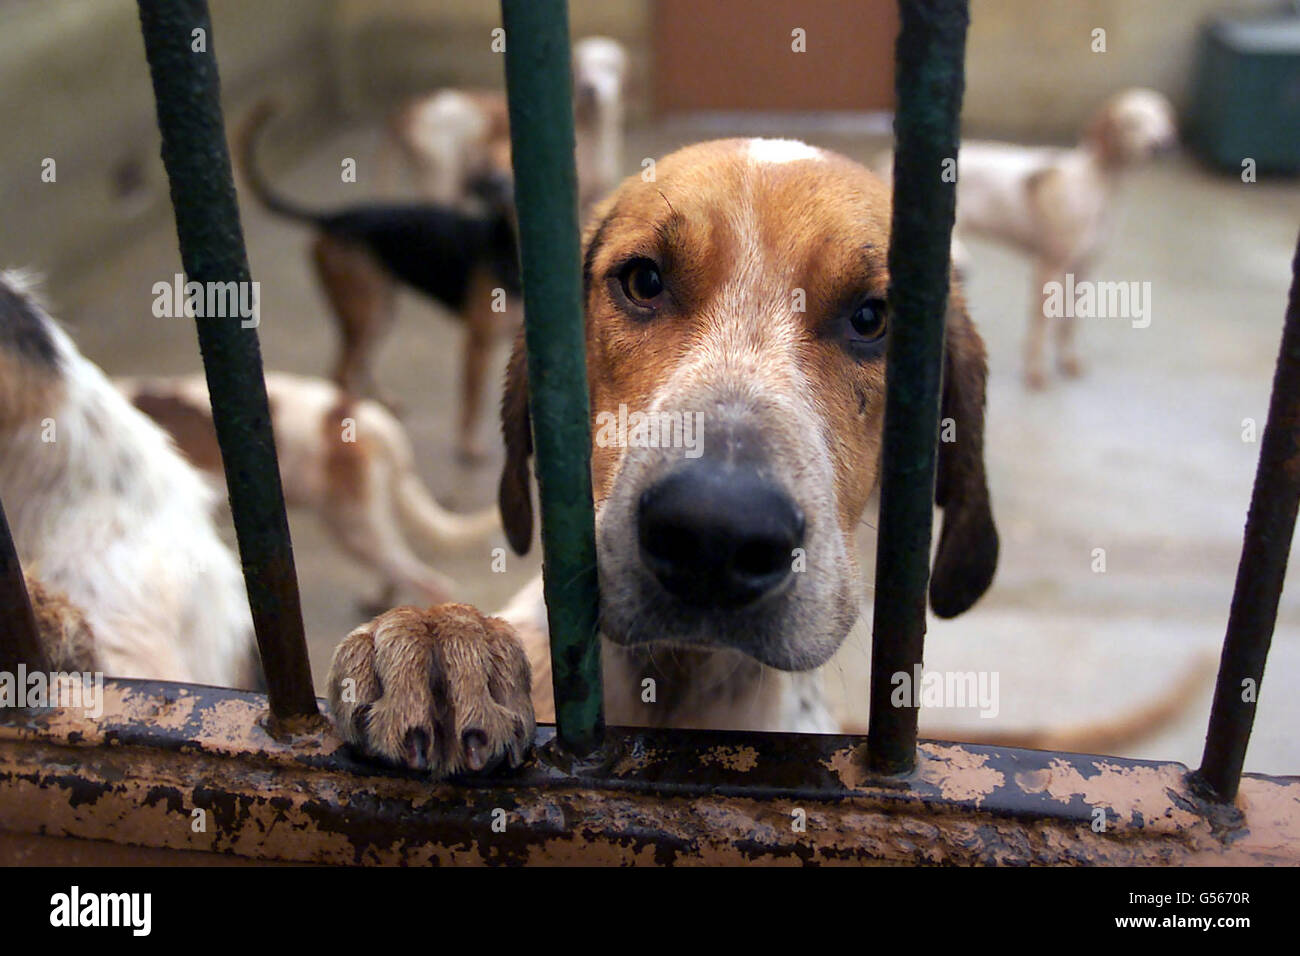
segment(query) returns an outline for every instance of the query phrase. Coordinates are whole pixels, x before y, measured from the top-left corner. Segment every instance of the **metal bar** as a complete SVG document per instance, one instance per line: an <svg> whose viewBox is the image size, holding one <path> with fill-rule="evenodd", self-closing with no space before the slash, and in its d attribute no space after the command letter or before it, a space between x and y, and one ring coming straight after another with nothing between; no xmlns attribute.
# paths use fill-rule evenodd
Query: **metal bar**
<svg viewBox="0 0 1300 956"><path fill-rule="evenodd" d="M598 633L598 594L590 464L590 421L580 269L571 68L567 4L562 0L501 0L506 37L506 71L522 269L530 404L540 502L546 602L548 610L558 742L578 756L596 749L603 737L603 706Z"/></svg>
<svg viewBox="0 0 1300 956"><path fill-rule="evenodd" d="M887 351L887 378L873 627L868 765L875 773L909 773L915 762L918 710L913 706L893 707L891 675L910 672L922 661L933 515L945 318L949 284L950 242L955 213L955 182L940 175L945 161L957 158L968 11L967 0L900 0L901 27L896 47L896 90L894 194L889 254L891 327Z"/></svg>
<svg viewBox="0 0 1300 956"><path fill-rule="evenodd" d="M271 712L278 720L317 716L292 550L272 432L257 332L238 316L223 318L197 318L196 322L249 600L265 674ZM156 98L163 159L168 174L183 266L190 282L243 283L239 288L252 288L224 129L211 23L206 0L139 0L141 25Z"/></svg>
<svg viewBox="0 0 1300 956"><path fill-rule="evenodd" d="M1300 801L1300 778L1246 776L1242 793L1266 809L1249 817L1196 795L1183 764L935 742L922 743L918 760L924 771L904 781L865 778L854 762L860 737L610 728L608 761L551 761L550 728L539 728L537 753L516 772L432 783L420 775L361 762L334 733L326 732L309 748L259 732L264 703L258 695L218 688L187 687L185 708L174 707L181 685L166 682L107 679L102 713L67 707L36 717L0 710L0 857L5 835L42 834L96 842L82 847L152 847L219 852L223 859L286 860L319 864L510 864L867 863L963 865L1300 864L1300 817L1280 809ZM221 826L191 827L190 807L218 812ZM499 833L493 808L505 809L509 825ZM1106 826L1096 831L1097 809L1103 810Z"/></svg>
<svg viewBox="0 0 1300 956"><path fill-rule="evenodd" d="M0 673L16 674L19 664L24 664L30 670L48 671L48 662L38 635L35 618L20 564L2 504L0 504Z"/></svg>
<svg viewBox="0 0 1300 956"><path fill-rule="evenodd" d="M1280 600L1300 502L1300 240L1293 263L1293 277L1269 408L1250 506L1201 767L1196 776L1225 803L1236 797Z"/></svg>

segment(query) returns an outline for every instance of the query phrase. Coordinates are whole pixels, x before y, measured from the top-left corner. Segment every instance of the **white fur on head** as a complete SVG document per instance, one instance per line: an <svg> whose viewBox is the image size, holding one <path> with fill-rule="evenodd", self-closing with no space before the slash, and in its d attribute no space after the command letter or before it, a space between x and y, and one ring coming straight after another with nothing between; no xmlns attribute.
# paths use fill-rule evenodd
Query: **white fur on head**
<svg viewBox="0 0 1300 956"><path fill-rule="evenodd" d="M749 140L746 151L749 158L757 163L780 164L804 160L819 160L825 158L822 151L801 141L788 139L773 139L755 138Z"/></svg>
<svg viewBox="0 0 1300 956"><path fill-rule="evenodd" d="M1157 91L1145 88L1131 88L1117 95L1108 102L1093 127L1094 133L1103 123L1112 148L1124 162L1141 162L1161 150L1177 144L1177 128L1174 109L1167 97Z"/></svg>

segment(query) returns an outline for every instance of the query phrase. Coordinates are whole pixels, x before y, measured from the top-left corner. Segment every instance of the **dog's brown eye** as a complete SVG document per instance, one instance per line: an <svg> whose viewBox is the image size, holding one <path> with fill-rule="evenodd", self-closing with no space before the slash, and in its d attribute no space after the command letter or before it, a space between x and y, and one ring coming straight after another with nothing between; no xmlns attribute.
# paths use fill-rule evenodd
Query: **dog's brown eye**
<svg viewBox="0 0 1300 956"><path fill-rule="evenodd" d="M882 299L870 299L860 304L850 317L850 324L855 336L866 342L873 342L879 340L884 334L887 328L886 309L886 302Z"/></svg>
<svg viewBox="0 0 1300 956"><path fill-rule="evenodd" d="M621 274L621 282L624 293L637 305L649 306L662 294L664 287L662 277L656 264L648 259L641 258L630 261Z"/></svg>

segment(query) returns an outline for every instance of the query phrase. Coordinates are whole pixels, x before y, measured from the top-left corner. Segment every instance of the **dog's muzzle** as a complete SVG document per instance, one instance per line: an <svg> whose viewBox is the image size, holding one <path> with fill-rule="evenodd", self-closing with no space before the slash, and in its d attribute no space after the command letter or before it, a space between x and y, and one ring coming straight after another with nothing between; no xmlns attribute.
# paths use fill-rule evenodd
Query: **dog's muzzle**
<svg viewBox="0 0 1300 956"><path fill-rule="evenodd" d="M637 531L641 561L665 590L686 604L696 608L734 609L753 605L784 590L791 581L795 552L804 542L805 520L801 509L783 489L750 466L704 458L680 464L642 492L637 506Z"/></svg>

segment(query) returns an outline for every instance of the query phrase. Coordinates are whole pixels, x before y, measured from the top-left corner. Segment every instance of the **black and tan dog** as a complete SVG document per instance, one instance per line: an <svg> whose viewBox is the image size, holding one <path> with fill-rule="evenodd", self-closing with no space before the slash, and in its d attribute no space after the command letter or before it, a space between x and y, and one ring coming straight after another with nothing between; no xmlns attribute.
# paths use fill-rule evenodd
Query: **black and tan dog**
<svg viewBox="0 0 1300 956"><path fill-rule="evenodd" d="M365 203L332 212L311 211L278 195L263 176L256 161L256 137L274 111L269 103L255 108L240 135L243 166L254 195L270 211L311 225L316 232L312 253L317 274L339 325L341 349L333 377L337 384L354 395L374 395L393 407L396 403L375 385L372 369L374 351L392 324L395 286L400 283L441 304L464 322L467 332L462 367L459 450L466 459L480 458L484 450L476 434L492 343L520 322L520 283L510 183L503 177L482 178L472 184L487 210L480 214L431 203Z"/></svg>

